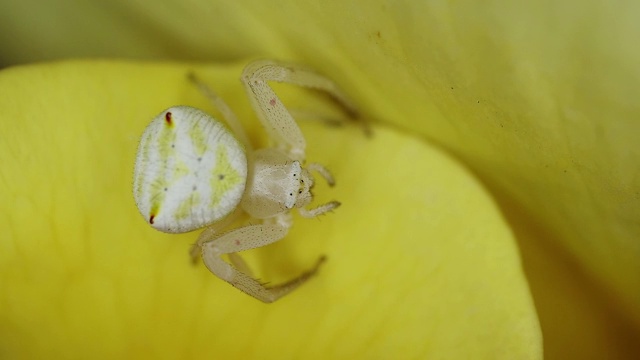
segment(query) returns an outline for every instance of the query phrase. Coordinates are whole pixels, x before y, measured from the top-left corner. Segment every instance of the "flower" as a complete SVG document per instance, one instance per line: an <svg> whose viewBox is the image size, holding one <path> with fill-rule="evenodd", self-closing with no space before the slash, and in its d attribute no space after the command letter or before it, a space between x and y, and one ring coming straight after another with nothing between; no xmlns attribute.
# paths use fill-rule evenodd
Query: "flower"
<svg viewBox="0 0 640 360"><path fill-rule="evenodd" d="M640 207L635 148L639 111L635 97L638 92L637 5L624 9L594 2L517 6L502 4L439 5L415 2L369 2L366 9L339 2L279 6L258 2L233 3L196 1L185 7L180 3L130 5L118 2L85 8L82 19L52 26L38 17L48 5L29 10L18 26L6 19L16 42L5 45L4 63L78 55L90 55L238 61L231 65L196 66L184 63L69 62L7 69L0 73L0 104L4 105L2 156L7 236L0 254L0 275L7 287L0 300L3 325L0 349L19 354L159 354L178 357L200 354L287 357L411 356L540 358L543 333L547 358L631 356L640 352L634 339L640 325L640 278L637 219ZM297 219L293 232L279 245L250 254L265 277L279 279L304 268L325 251L330 259L317 278L283 301L265 307L231 288L199 266L187 266L185 250L196 235L171 236L152 232L136 213L128 191L136 139L147 120L167 106L185 102L212 109L185 80L185 72L194 68L231 102L258 139L259 133L236 78L248 57L284 58L309 65L337 80L362 108L365 116L378 120L374 138L367 140L355 129L327 129L318 124L305 124L310 158L329 165L339 178L336 190L323 189L320 196L342 200L344 206L320 222ZM521 273L515 239L523 259L526 278Z"/></svg>

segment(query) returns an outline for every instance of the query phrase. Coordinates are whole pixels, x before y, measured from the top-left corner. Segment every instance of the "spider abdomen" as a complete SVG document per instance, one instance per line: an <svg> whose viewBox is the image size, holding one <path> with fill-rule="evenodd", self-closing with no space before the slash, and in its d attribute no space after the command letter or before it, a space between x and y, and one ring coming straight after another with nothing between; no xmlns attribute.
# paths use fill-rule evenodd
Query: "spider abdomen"
<svg viewBox="0 0 640 360"><path fill-rule="evenodd" d="M247 178L247 160L243 147L223 125L201 110L185 106L177 106L168 109L159 114L144 131L138 149L134 173L134 195L138 209L149 224L160 231L172 233L188 232L208 225L226 216L236 208L242 198Z"/></svg>

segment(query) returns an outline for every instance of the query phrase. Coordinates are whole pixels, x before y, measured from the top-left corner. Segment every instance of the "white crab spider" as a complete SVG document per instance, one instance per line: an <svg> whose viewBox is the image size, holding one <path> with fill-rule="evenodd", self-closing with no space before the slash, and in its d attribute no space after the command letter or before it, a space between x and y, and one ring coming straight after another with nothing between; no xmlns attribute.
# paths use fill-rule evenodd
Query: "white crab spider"
<svg viewBox="0 0 640 360"><path fill-rule="evenodd" d="M310 171L316 172L333 187L333 177L325 167L316 163L304 164L306 141L294 119L266 81L285 82L326 91L351 114L355 114L355 108L333 81L300 66L261 60L250 63L244 70L241 78L253 108L273 143L272 147L253 150L242 127L229 107L205 85L193 76L189 77L216 105L235 134L235 137L220 123L201 110L185 106L172 107L159 114L144 131L138 148L134 174L134 196L138 209L148 223L157 230L172 233L182 233L205 227L192 251L192 257L200 251L205 265L212 273L248 294L264 302L272 302L296 289L316 272L324 257L320 258L313 268L288 282L274 286L266 286L251 276L250 271L237 253L246 250L264 246L283 239L292 225L290 211L296 208L302 217L313 218L337 208L341 203L332 201L314 208L307 208L313 199L314 178ZM226 229L242 213L248 214L252 224L233 229ZM223 254L228 254L232 265L222 259Z"/></svg>

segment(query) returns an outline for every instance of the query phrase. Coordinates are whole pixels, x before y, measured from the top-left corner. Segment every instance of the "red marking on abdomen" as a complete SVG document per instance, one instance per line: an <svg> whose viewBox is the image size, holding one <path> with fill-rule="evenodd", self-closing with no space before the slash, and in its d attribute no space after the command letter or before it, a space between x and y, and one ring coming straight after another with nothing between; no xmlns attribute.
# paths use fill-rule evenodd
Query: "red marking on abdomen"
<svg viewBox="0 0 640 360"><path fill-rule="evenodd" d="M166 121L168 125L172 125L172 114L171 112L167 112L165 115L165 121Z"/></svg>
<svg viewBox="0 0 640 360"><path fill-rule="evenodd" d="M151 216L150 214L149 222L150 224L154 224L154 220L155 216L153 213Z"/></svg>
<svg viewBox="0 0 640 360"><path fill-rule="evenodd" d="M277 99L273 98L269 101L269 103L271 106L275 106L276 102L276 100Z"/></svg>

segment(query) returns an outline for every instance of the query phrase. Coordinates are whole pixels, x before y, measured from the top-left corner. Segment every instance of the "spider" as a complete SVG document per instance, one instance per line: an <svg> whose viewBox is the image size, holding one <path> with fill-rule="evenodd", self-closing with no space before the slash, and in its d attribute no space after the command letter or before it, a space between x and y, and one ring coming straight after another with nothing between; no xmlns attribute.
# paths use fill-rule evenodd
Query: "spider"
<svg viewBox="0 0 640 360"><path fill-rule="evenodd" d="M194 260L200 252L205 265L212 273L249 295L266 303L272 302L293 291L313 276L325 259L322 255L312 268L287 282L273 286L268 286L255 279L238 252L265 246L283 239L292 225L291 211L296 209L303 218L314 218L336 209L341 203L333 201L310 208L313 198L314 174L320 175L331 187L335 183L332 175L323 165L316 163L305 164L305 139L294 119L267 82L271 81L288 83L324 91L340 104L352 118L356 112L355 107L332 80L302 66L267 60L257 60L245 66L241 79L253 108L271 140L271 146L254 150L235 115L222 99L191 73L188 77L220 111L232 132L202 110L186 106L171 107L154 118L144 131L139 144L134 171L134 197L140 213L153 228L166 233L183 233L205 227L190 252ZM230 229L232 223L245 213L251 221L242 226ZM230 263L222 258L226 253Z"/></svg>

